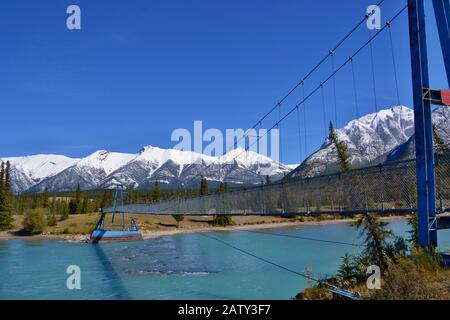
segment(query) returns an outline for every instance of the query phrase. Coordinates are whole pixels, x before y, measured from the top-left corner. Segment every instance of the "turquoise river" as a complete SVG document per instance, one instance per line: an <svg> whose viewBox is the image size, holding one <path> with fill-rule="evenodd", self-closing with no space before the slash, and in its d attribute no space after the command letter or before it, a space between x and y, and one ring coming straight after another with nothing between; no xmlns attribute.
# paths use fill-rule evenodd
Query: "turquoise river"
<svg viewBox="0 0 450 320"><path fill-rule="evenodd" d="M195 233L160 237L140 242L114 243L95 245L49 240L16 240L0 241L0 299L290 299L311 283L301 277L244 254L218 241ZM346 253L358 253L362 248L349 245L315 241L275 235L280 234L353 243L361 243L357 230L345 223L258 230L264 233L242 231L212 232L206 234L301 273L307 270L316 276L332 275L340 263L340 257ZM78 265L81 270L81 290L68 290L66 284L67 277L66 270L69 265ZM408 227L405 221L392 221L389 227L398 235L406 236ZM438 232L441 250L450 250L450 230Z"/></svg>

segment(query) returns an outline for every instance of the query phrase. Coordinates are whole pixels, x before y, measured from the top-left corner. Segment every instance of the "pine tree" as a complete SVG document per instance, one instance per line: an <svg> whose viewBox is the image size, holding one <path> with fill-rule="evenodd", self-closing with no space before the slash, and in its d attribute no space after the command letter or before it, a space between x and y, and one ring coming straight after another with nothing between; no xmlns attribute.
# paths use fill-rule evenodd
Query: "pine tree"
<svg viewBox="0 0 450 320"><path fill-rule="evenodd" d="M344 141L339 141L338 135L336 133L333 125L331 121L330 120L329 127L329 138L333 143L337 151L339 161L340 161L341 170L344 172L348 172L350 169L350 155L348 154L348 150L347 146Z"/></svg>
<svg viewBox="0 0 450 320"><path fill-rule="evenodd" d="M350 254L346 253L342 258L342 262L338 270L337 274L340 285L346 288L350 288L356 284L358 273L358 263L357 259Z"/></svg>
<svg viewBox="0 0 450 320"><path fill-rule="evenodd" d="M445 153L450 151L450 149L444 141L440 136L434 123L432 127L433 131L434 141L436 148L436 152L439 154Z"/></svg>
<svg viewBox="0 0 450 320"><path fill-rule="evenodd" d="M8 160L6 163L5 176L4 181L5 179L5 187L10 193L11 191L11 181L10 174L11 168L10 163Z"/></svg>
<svg viewBox="0 0 450 320"><path fill-rule="evenodd" d="M231 216L225 215L214 215L213 218L213 225L217 225L224 226L232 225L233 222L232 221ZM218 193L223 193L227 192L227 186L222 181L219 186Z"/></svg>
<svg viewBox="0 0 450 320"><path fill-rule="evenodd" d="M206 179L202 175L201 179L200 190L200 194L201 196L205 195L208 195L209 192L208 187L208 183Z"/></svg>
<svg viewBox="0 0 450 320"><path fill-rule="evenodd" d="M418 244L418 214L417 212L413 212L408 219L408 224L411 229L407 232L411 235L410 236L408 240L413 246L417 246Z"/></svg>
<svg viewBox="0 0 450 320"><path fill-rule="evenodd" d="M54 226L58 223L57 222L56 216L54 211L49 211L51 210L47 211L47 217L46 222L47 220L47 226Z"/></svg>
<svg viewBox="0 0 450 320"><path fill-rule="evenodd" d="M42 207L44 208L48 208L49 206L49 196L47 188L45 188L44 193L42 195Z"/></svg>
<svg viewBox="0 0 450 320"><path fill-rule="evenodd" d="M82 208L81 199L81 192L80 185L78 182L75 196L75 202L76 206L75 207L75 213L77 214L81 213Z"/></svg>
<svg viewBox="0 0 450 320"><path fill-rule="evenodd" d="M221 193L226 192L225 184L222 182L221 181L218 189L218 193Z"/></svg>
<svg viewBox="0 0 450 320"><path fill-rule="evenodd" d="M72 215L78 213L78 207L76 201L74 199L70 199L68 207L68 213Z"/></svg>
<svg viewBox="0 0 450 320"><path fill-rule="evenodd" d="M364 243L366 247L363 251L366 260L370 263L378 265L381 269L386 269L388 262L389 241L393 235L392 231L387 229L388 223L380 220L379 216L372 214L364 214L353 224L360 230L360 236L364 237L365 239Z"/></svg>
<svg viewBox="0 0 450 320"><path fill-rule="evenodd" d="M265 185L269 185L273 183L272 182L269 175L266 176Z"/></svg>
<svg viewBox="0 0 450 320"><path fill-rule="evenodd" d="M161 199L161 195L160 184L159 180L156 180L154 186L154 188L152 194L152 201L155 202L159 202Z"/></svg>
<svg viewBox="0 0 450 320"><path fill-rule="evenodd" d="M0 168L0 230L5 231L3 230L8 230L12 228L13 217L12 216L12 196L10 188L10 165L7 161L5 170L5 165L2 161Z"/></svg>
<svg viewBox="0 0 450 320"><path fill-rule="evenodd" d="M107 196L107 192L106 189L103 193L103 194L100 204L100 208L105 208L107 204L107 200L108 194Z"/></svg>
<svg viewBox="0 0 450 320"><path fill-rule="evenodd" d="M68 219L69 215L69 209L67 204L66 201L61 201L60 204L59 208L60 218L61 221Z"/></svg>
<svg viewBox="0 0 450 320"><path fill-rule="evenodd" d="M5 163L3 162L1 162L0 167L0 187L4 187L5 183Z"/></svg>
<svg viewBox="0 0 450 320"><path fill-rule="evenodd" d="M89 207L89 202L87 197L83 197L80 213L84 214L88 213L89 210L88 205Z"/></svg>

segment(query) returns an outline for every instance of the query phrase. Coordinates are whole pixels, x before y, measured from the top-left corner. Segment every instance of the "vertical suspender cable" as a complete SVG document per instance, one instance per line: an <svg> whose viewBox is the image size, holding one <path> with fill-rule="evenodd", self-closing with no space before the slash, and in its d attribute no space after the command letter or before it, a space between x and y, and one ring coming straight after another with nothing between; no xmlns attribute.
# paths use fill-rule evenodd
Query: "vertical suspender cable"
<svg viewBox="0 0 450 320"><path fill-rule="evenodd" d="M336 89L336 83L335 76L334 74L332 79L333 85L334 103L335 121L335 127L338 128L337 110L337 106ZM334 52L332 51L330 53L331 55L331 59L332 71L333 75L335 70L334 59Z"/></svg>
<svg viewBox="0 0 450 320"><path fill-rule="evenodd" d="M306 106L307 108L306 100L305 102L302 109L303 111L303 123L304 135L303 133L304 141L304 154L306 158L308 156L307 139L307 130L306 125L307 127L306 116ZM305 95L304 80L302 83L302 88L303 102L305 99Z"/></svg>
<svg viewBox="0 0 450 320"><path fill-rule="evenodd" d="M279 131L279 159L278 164L279 162L279 168L281 169L282 158L283 154L282 133L281 126L281 116L282 118L281 109L281 102L279 102L278 105L278 111L279 109L278 116L279 114L277 126Z"/></svg>
<svg viewBox="0 0 450 320"><path fill-rule="evenodd" d="M371 41L369 44L370 50L371 62L372 76L373 88L374 98L375 108L375 112L378 112L378 104L376 90L375 70L374 62L373 47L372 42ZM370 31L368 28L369 32L369 38L370 36Z"/></svg>
<svg viewBox="0 0 450 320"><path fill-rule="evenodd" d="M326 110L325 103L324 90L324 86L322 82L320 85L321 91L322 103L323 121L325 138L327 135L327 127Z"/></svg>
<svg viewBox="0 0 450 320"><path fill-rule="evenodd" d="M300 112L299 108L297 105L296 112L297 118L298 134L299 152L300 162L302 158L302 144L301 129Z"/></svg>
<svg viewBox="0 0 450 320"><path fill-rule="evenodd" d="M399 88L398 82L397 69L395 55L394 49L392 32L391 27L391 23L389 22L387 22L389 32L390 44L392 57L394 74L395 80L396 89L397 99L397 105L400 105L400 101Z"/></svg>
<svg viewBox="0 0 450 320"><path fill-rule="evenodd" d="M356 114L357 118L361 117L360 116L358 103L357 88L355 72L354 65L354 61L353 57L350 57L349 59L351 63L352 74L353 78L353 85L354 95Z"/></svg>

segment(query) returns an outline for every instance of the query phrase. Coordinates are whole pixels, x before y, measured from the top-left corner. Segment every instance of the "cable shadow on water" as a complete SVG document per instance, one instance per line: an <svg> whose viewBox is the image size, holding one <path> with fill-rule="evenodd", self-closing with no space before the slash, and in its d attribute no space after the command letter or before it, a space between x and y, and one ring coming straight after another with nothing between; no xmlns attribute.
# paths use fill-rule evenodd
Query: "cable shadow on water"
<svg viewBox="0 0 450 320"><path fill-rule="evenodd" d="M131 298L126 288L125 287L121 278L110 261L108 257L105 253L101 245L97 243L91 245L99 261L104 268L105 274L108 280L112 281L111 289L112 289L115 295L115 299L121 299L126 300Z"/></svg>

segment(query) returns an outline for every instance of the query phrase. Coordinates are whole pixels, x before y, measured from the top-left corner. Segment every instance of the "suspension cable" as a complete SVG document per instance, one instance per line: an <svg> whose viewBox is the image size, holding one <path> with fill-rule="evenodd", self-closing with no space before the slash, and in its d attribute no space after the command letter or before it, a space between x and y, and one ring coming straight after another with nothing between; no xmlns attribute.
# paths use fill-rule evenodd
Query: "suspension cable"
<svg viewBox="0 0 450 320"><path fill-rule="evenodd" d="M325 84L331 80L333 76L339 72L355 57L365 48L387 28L387 24L380 29L372 36L360 47L354 52L352 56L343 63L319 85L317 86L307 95L271 127L267 130L262 135L257 137L254 142L247 147L241 152L234 156L233 159L237 158L245 152L247 152L253 145L266 136L274 129L283 121L291 115L296 109L304 104L308 100ZM404 7L397 12L389 22L391 23L397 19L408 7L406 4ZM190 183L202 174L198 173L192 177L186 184ZM216 159L207 165L205 169L207 169L217 161L221 157L217 157ZM305 81L299 83L300 86Z"/></svg>
<svg viewBox="0 0 450 320"><path fill-rule="evenodd" d="M299 236L286 234L274 233L260 231L248 230L240 230L242 231L250 233L262 234L267 235L274 236L291 238L305 240L320 242L334 244L351 246L358 247L366 247L365 245L361 244L353 243L338 241L330 240L315 238Z"/></svg>
<svg viewBox="0 0 450 320"><path fill-rule="evenodd" d="M238 143L247 136L247 132L260 126L265 119L271 114L303 84L325 61L329 58L331 54L330 52L334 52L342 46L359 28L368 18L374 14L374 11L367 14L335 45L333 49L318 62L290 91L286 94L267 112L248 130L240 137L236 143ZM207 169L217 161L217 159L205 167ZM376 6L381 6L385 0L381 0ZM225 152L229 152L233 149L231 148ZM198 177L193 177L192 181L196 178Z"/></svg>
<svg viewBox="0 0 450 320"><path fill-rule="evenodd" d="M376 38L387 28L387 24L379 30L368 40L357 50L355 51L353 55L340 66L335 70L335 72L330 75L316 87L303 99L298 103L288 112L282 117L280 121L283 121L293 113L297 107L303 105L310 98L325 84L337 73L339 72L353 59ZM389 22L391 23L397 19L408 7L406 4L404 7L397 12ZM253 143L255 143L269 133L274 128L277 126L278 122L268 130Z"/></svg>
<svg viewBox="0 0 450 320"><path fill-rule="evenodd" d="M331 52L335 52L338 49L358 30L360 26L366 22L368 18L372 16L376 11L372 11L364 16L364 18L359 21L338 43L334 48L329 51L328 54L323 57L295 86L275 105L262 117L256 122L252 129L254 129L258 126L271 114L277 109L279 103L282 103L304 83L322 64L326 62L327 59L331 56ZM381 6L385 0L381 0L376 6Z"/></svg>
<svg viewBox="0 0 450 320"><path fill-rule="evenodd" d="M309 275L305 273L299 272L266 259L262 257L256 255L250 252L240 248L222 240L212 236L204 234L205 233L197 233L197 234L202 236L216 241L222 244L238 251L259 260L271 265L289 272L320 284L324 284L328 286L329 287L333 288L336 287L324 281Z"/></svg>

